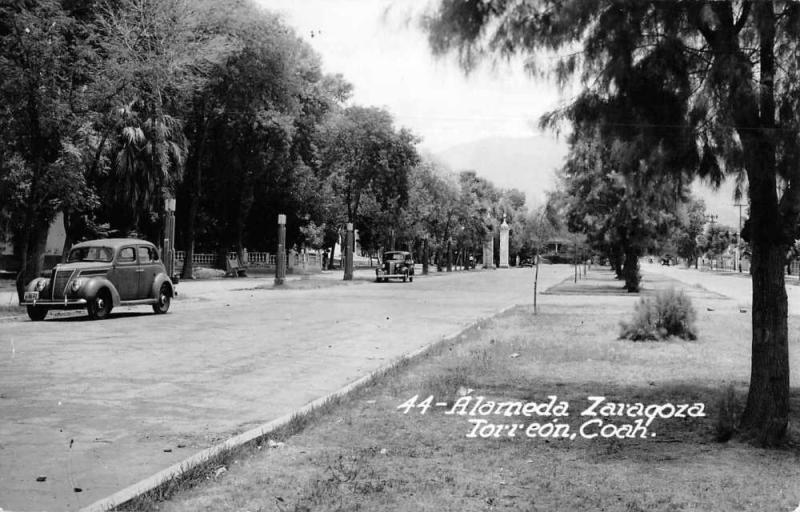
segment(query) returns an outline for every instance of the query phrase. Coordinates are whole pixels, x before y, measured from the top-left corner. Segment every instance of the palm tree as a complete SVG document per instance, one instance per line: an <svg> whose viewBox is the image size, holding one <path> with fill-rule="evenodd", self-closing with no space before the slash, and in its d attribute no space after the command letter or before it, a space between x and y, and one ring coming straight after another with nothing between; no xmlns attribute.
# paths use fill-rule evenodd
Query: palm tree
<svg viewBox="0 0 800 512"><path fill-rule="evenodd" d="M152 228L153 221L159 216L163 199L173 195L174 186L181 178L184 167L187 145L180 120L164 112L154 115L146 115L147 109L140 109L141 102L134 102L117 109L114 130L117 132L113 173L115 180L114 196L118 204L130 208L130 213L126 227L128 231L146 231ZM143 218L142 213L148 216Z"/></svg>

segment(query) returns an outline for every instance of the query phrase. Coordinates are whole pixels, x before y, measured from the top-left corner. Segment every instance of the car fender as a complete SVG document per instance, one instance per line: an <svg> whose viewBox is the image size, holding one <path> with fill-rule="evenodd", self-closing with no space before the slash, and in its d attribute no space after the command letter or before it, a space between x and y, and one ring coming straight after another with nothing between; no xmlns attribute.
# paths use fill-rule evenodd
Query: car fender
<svg viewBox="0 0 800 512"><path fill-rule="evenodd" d="M87 278L87 282L82 286L78 292L81 297L87 300L91 300L94 299L102 288L107 288L111 294L112 298L112 303L114 307L119 306L120 302L120 297L118 291L112 282L105 277L93 277Z"/></svg>
<svg viewBox="0 0 800 512"><path fill-rule="evenodd" d="M152 287L151 292L151 296L157 298L159 291L161 287L165 282L168 283L171 297L174 297L174 285L166 274L167 273L160 273L155 276Z"/></svg>

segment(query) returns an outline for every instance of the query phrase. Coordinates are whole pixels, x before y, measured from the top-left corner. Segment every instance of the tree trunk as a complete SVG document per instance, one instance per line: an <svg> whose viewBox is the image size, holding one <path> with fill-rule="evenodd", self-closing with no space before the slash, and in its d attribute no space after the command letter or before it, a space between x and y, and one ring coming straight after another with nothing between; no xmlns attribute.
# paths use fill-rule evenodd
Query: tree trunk
<svg viewBox="0 0 800 512"><path fill-rule="evenodd" d="M71 232L72 225L71 220L71 212L64 210L62 213L62 219L65 235L64 243L62 247L62 253L61 262L66 263L68 256L68 252L71 247L73 239Z"/></svg>
<svg viewBox="0 0 800 512"><path fill-rule="evenodd" d="M193 259L196 231L196 221L199 210L202 190L201 185L201 166L199 154L194 166L191 186L189 193L189 204L185 230L184 243L185 258L181 275L181 279L193 279Z"/></svg>
<svg viewBox="0 0 800 512"><path fill-rule="evenodd" d="M422 246L422 271L423 275L427 275L429 272L429 257L428 238L424 238Z"/></svg>
<svg viewBox="0 0 800 512"><path fill-rule="evenodd" d="M624 276L623 271L623 264L624 254L622 250L615 247L613 248L609 257L610 262L611 266L615 273L615 278L618 280L622 280Z"/></svg>
<svg viewBox="0 0 800 512"><path fill-rule="evenodd" d="M782 222L778 207L776 187L775 152L774 143L766 136L743 137L743 144L750 157L747 163L750 199L753 206L747 232L752 246L751 266L752 282L752 348L750 384L746 407L743 413L740 426L747 437L764 446L774 446L780 444L786 432L788 424L789 403L788 308L784 272L788 243L781 230Z"/></svg>
<svg viewBox="0 0 800 512"><path fill-rule="evenodd" d="M786 258L786 253L796 220L782 218L777 197L775 129L775 99L774 80L776 69L774 54L775 22L774 7L771 2L757 3L759 41L759 87L756 91L744 90L741 96L745 101L739 101L737 125L746 158L745 165L748 175L751 210L749 235L751 239L752 254L751 267L753 293L751 378L747 402L741 421L741 427L748 436L764 446L774 446L781 443L787 430L789 409L788 309L783 270ZM756 125L762 129L753 130Z"/></svg>
<svg viewBox="0 0 800 512"><path fill-rule="evenodd" d="M625 250L625 259L622 272L625 280L625 288L630 293L638 293L640 289L639 258L638 250L636 248L628 246Z"/></svg>
<svg viewBox="0 0 800 512"><path fill-rule="evenodd" d="M761 445L772 446L779 444L787 430L789 405L789 369L787 316L788 310L783 269L786 246L776 245L766 247L754 242L752 249L752 349L750 385L746 406L741 421L741 428Z"/></svg>
<svg viewBox="0 0 800 512"><path fill-rule="evenodd" d="M37 277L41 274L43 266L44 253L46 246L49 224L42 225L43 223L35 221L28 225L29 227L22 237L23 241L20 254L21 258L21 262L20 271L17 276L16 283L16 290L18 294L18 300L22 302L26 285L33 279Z"/></svg>

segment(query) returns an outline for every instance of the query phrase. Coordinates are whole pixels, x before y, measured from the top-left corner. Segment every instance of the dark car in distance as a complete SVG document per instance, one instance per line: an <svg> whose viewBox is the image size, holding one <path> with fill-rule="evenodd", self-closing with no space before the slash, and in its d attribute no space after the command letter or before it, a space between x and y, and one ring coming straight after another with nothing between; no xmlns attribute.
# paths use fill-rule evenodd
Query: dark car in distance
<svg viewBox="0 0 800 512"><path fill-rule="evenodd" d="M383 259L383 263L380 267L376 269L376 282L387 282L391 278L401 278L404 282L408 281L413 283L414 271L414 261L411 253L404 251L389 251L384 253Z"/></svg>
<svg viewBox="0 0 800 512"><path fill-rule="evenodd" d="M71 248L66 263L56 265L47 276L34 279L27 285L21 305L26 306L28 315L34 321L43 320L50 309L77 309L86 308L90 319L102 319L108 317L113 307L124 305L150 305L156 314L162 314L168 311L175 289L153 243L136 239L119 238L94 240L76 244Z"/></svg>

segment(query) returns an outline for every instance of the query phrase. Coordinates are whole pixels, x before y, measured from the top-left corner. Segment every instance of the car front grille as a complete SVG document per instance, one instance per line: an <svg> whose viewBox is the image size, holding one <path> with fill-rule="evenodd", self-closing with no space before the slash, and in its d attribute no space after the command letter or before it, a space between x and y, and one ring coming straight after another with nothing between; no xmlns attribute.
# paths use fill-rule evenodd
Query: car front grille
<svg viewBox="0 0 800 512"><path fill-rule="evenodd" d="M68 270L64 271L54 271L54 275L52 279L52 299L63 299L65 295L65 291L68 284L71 276L73 272L72 270Z"/></svg>

